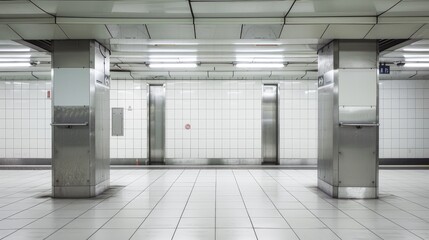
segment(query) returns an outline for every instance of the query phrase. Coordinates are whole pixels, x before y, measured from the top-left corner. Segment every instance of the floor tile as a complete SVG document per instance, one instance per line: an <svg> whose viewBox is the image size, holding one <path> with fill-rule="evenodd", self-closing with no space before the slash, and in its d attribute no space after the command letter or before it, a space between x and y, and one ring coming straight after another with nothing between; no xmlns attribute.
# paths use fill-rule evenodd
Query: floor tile
<svg viewBox="0 0 429 240"><path fill-rule="evenodd" d="M290 227L286 221L282 218L251 218L254 228L290 228Z"/></svg>
<svg viewBox="0 0 429 240"><path fill-rule="evenodd" d="M84 240L89 238L93 233L97 231L97 229L61 229L59 230L48 237L47 240Z"/></svg>
<svg viewBox="0 0 429 240"><path fill-rule="evenodd" d="M332 231L336 233L342 240L382 240L379 237L370 231L366 229L332 229Z"/></svg>
<svg viewBox="0 0 429 240"><path fill-rule="evenodd" d="M173 229L140 229L135 232L136 233L132 236L131 240L141 240L145 239L156 240L171 240L175 230Z"/></svg>
<svg viewBox="0 0 429 240"><path fill-rule="evenodd" d="M79 218L72 221L63 227L66 229L77 229L75 228L82 229L96 229L101 227L110 219L106 218L101 218L85 219L81 219Z"/></svg>
<svg viewBox="0 0 429 240"><path fill-rule="evenodd" d="M210 229L204 229L198 228L200 229L177 229L177 230L174 235L173 240L202 240L200 239L209 240L215 240L215 230L214 228Z"/></svg>
<svg viewBox="0 0 429 240"><path fill-rule="evenodd" d="M418 236L406 230L386 230L376 229L372 231L380 237L384 239L393 240L416 240L420 239Z"/></svg>
<svg viewBox="0 0 429 240"><path fill-rule="evenodd" d="M257 234L258 240L298 240L298 238L294 232L290 229L257 229L255 230Z"/></svg>
<svg viewBox="0 0 429 240"><path fill-rule="evenodd" d="M319 240L323 239L330 240L340 240L336 234L329 229L294 229L300 240Z"/></svg>
<svg viewBox="0 0 429 240"><path fill-rule="evenodd" d="M128 240L132 236L135 231L135 229L99 229L88 239L91 240Z"/></svg>
<svg viewBox="0 0 429 240"><path fill-rule="evenodd" d="M327 228L325 224L316 218L290 218L292 219L288 219L287 222L289 224L291 228L296 229L309 228L307 229L323 228Z"/></svg>
<svg viewBox="0 0 429 240"><path fill-rule="evenodd" d="M249 218L247 217L243 218L216 218L216 228L252 228L252 225Z"/></svg>
<svg viewBox="0 0 429 240"><path fill-rule="evenodd" d="M57 230L55 229L21 229L17 231L3 239L8 240L39 240L44 239Z"/></svg>
<svg viewBox="0 0 429 240"><path fill-rule="evenodd" d="M179 223L178 228L215 228L215 218L181 218L180 222Z"/></svg>
<svg viewBox="0 0 429 240"><path fill-rule="evenodd" d="M255 233L253 229L217 229L216 232L216 240L255 240L257 239Z"/></svg>
<svg viewBox="0 0 429 240"><path fill-rule="evenodd" d="M122 229L135 229L139 227L142 223L144 220L144 218L113 218L103 225L103 228Z"/></svg>
<svg viewBox="0 0 429 240"><path fill-rule="evenodd" d="M180 218L157 218L150 217L146 218L140 228L151 229L174 229L177 227Z"/></svg>
<svg viewBox="0 0 429 240"><path fill-rule="evenodd" d="M356 221L352 219L348 218L321 218L320 221L321 221L329 227L327 228L336 229L361 229L365 228L364 226L360 224Z"/></svg>

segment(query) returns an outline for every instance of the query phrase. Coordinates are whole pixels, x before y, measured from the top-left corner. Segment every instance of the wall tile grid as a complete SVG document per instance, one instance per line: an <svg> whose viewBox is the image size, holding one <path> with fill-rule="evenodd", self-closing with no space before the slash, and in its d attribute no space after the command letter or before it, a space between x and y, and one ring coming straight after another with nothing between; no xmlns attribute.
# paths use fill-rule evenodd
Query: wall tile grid
<svg viewBox="0 0 429 240"><path fill-rule="evenodd" d="M51 158L51 129L50 125L51 117L51 99L48 98L47 91L51 89L51 81L38 81L32 80L30 81L0 81L0 158Z"/></svg>
<svg viewBox="0 0 429 240"><path fill-rule="evenodd" d="M256 80L249 81L215 80L197 80L193 81L166 81L166 158L261 158L261 89L264 81ZM47 91L51 89L51 81L0 81L0 158L51 158L51 100L47 98ZM429 158L429 80L380 81L380 158ZM317 158L317 89L315 81L279 81L280 89L280 158L288 160ZM147 157L147 80L112 80L111 85L111 107L121 107L125 108L124 137L111 137L111 157L143 159ZM185 129L186 124L192 125L190 130Z"/></svg>
<svg viewBox="0 0 429 240"><path fill-rule="evenodd" d="M146 158L147 154L147 86L147 82L140 80L123 80L119 81L113 80L111 83L111 90L110 94L111 102L111 108L118 107L124 108L124 136L111 136L110 143L110 158L130 158L141 159Z"/></svg>
<svg viewBox="0 0 429 240"><path fill-rule="evenodd" d="M394 80L392 81L380 81L380 135L379 139L380 149L380 158L429 158L429 80L408 80L400 81Z"/></svg>

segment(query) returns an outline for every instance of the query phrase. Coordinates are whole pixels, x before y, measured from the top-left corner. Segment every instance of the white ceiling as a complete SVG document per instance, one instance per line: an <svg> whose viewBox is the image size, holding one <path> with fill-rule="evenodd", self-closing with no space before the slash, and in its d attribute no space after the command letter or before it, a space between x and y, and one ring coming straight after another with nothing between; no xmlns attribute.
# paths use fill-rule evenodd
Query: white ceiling
<svg viewBox="0 0 429 240"><path fill-rule="evenodd" d="M168 78L189 76L194 77L256 77L265 76L275 77L314 78L317 67L317 49L332 39L412 39L416 41L411 47L429 47L427 42L417 40L429 38L429 0L254 0L118 0L114 1L98 0L13 0L0 2L0 48L17 47L12 40L96 39L111 49L112 70L131 71L135 73L114 73L129 77ZM152 61L164 61L160 60L182 62L196 61L200 65L194 70L170 71L166 69L149 69L146 64ZM282 61L286 65L282 70L268 69L245 70L236 68L233 64L241 60L252 62ZM30 50L31 60L42 62L36 67L31 67L33 72L50 71L50 58L49 53ZM388 51L381 57L381 61L392 62L405 61L405 51L401 48L394 51ZM0 69L3 72L11 69Z"/></svg>

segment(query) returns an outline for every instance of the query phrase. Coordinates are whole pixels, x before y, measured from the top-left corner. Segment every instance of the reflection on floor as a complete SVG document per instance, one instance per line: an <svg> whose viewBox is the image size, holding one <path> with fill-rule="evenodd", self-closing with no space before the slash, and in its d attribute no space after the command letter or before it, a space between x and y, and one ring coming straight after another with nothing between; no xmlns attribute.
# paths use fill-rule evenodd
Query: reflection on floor
<svg viewBox="0 0 429 240"><path fill-rule="evenodd" d="M429 170L384 170L380 171L381 195L380 200L338 200L332 199L316 189L316 170L257 169L253 170L239 169L186 169L163 169L147 170L111 170L112 189L98 198L81 200L73 199L53 199L49 197L52 173L48 170L4 170L0 172L0 238L9 239L110 239L191 240L196 239L241 240L329 239L429 239Z"/></svg>

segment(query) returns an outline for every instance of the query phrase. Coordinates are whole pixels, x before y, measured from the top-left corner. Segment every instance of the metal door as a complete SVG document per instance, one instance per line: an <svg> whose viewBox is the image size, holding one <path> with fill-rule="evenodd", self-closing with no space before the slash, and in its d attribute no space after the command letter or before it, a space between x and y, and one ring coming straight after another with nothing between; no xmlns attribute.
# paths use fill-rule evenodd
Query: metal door
<svg viewBox="0 0 429 240"><path fill-rule="evenodd" d="M275 84L263 84L262 103L262 154L263 164L278 164L278 135L279 137L278 128L278 86Z"/></svg>
<svg viewBox="0 0 429 240"><path fill-rule="evenodd" d="M149 85L148 110L148 156L149 164L164 164L165 150L165 85Z"/></svg>

